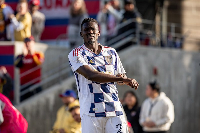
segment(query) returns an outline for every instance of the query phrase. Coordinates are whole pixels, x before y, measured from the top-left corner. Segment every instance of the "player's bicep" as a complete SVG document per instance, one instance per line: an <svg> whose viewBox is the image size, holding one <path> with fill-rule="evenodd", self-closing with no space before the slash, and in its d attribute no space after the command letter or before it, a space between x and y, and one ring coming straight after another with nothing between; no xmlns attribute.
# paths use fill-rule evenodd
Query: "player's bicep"
<svg viewBox="0 0 200 133"><path fill-rule="evenodd" d="M90 77L93 73L94 74L95 71L91 69L88 65L82 65L84 66L80 66L76 71L78 73L84 76L85 78L90 79Z"/></svg>

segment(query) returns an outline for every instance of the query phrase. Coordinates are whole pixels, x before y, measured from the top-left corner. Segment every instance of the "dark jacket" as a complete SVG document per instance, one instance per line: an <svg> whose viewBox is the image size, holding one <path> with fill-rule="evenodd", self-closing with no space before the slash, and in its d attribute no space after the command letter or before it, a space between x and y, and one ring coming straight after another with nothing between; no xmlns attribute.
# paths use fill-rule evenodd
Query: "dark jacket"
<svg viewBox="0 0 200 133"><path fill-rule="evenodd" d="M127 109L129 108L125 105L123 106L124 108L124 110L126 114L128 121L131 123L134 133L143 133L142 128L139 123L140 108L141 107L135 106L131 109Z"/></svg>
<svg viewBox="0 0 200 133"><path fill-rule="evenodd" d="M10 99L10 94L13 88L13 82L9 74L7 73L8 74L4 74L0 76L1 80L2 78L3 83L1 84L3 89L2 92L3 90L2 94L3 94L8 98Z"/></svg>
<svg viewBox="0 0 200 133"><path fill-rule="evenodd" d="M137 31L139 27L139 24L136 22L139 17L140 19L140 14L136 11L125 11L123 15L123 20L122 18L121 23L125 22L131 19L135 19L135 21L119 29L119 33L121 34L126 32L127 31L132 30L131 34L135 34L136 33L136 29Z"/></svg>

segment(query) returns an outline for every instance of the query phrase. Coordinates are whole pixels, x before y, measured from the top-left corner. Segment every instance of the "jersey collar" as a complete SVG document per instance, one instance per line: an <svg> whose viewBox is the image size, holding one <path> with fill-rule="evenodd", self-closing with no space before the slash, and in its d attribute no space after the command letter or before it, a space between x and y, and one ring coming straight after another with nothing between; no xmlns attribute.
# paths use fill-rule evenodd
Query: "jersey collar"
<svg viewBox="0 0 200 133"><path fill-rule="evenodd" d="M91 53L96 55L96 54L85 46L85 44L83 44L82 47L86 50L90 52L91 52ZM100 45L102 49L101 48L101 53L105 51L105 50L104 46L99 43L99 47Z"/></svg>

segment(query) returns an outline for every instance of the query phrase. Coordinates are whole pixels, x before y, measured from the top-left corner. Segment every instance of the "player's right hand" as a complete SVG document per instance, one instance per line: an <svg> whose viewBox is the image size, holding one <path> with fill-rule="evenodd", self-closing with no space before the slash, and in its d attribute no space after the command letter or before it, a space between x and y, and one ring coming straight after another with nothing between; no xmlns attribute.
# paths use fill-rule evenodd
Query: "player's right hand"
<svg viewBox="0 0 200 133"><path fill-rule="evenodd" d="M124 78L123 81L124 83L132 88L135 88L133 89L137 90L139 86L139 83L134 79L128 78Z"/></svg>

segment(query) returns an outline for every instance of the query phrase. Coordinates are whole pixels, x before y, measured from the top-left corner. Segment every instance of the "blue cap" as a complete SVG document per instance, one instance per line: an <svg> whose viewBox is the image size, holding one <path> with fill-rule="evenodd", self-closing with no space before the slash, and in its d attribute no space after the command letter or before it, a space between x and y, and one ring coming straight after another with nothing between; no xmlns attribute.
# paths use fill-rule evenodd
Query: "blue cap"
<svg viewBox="0 0 200 133"><path fill-rule="evenodd" d="M58 96L63 97L74 97L76 100L77 96L76 94L75 91L71 90L70 90L66 90L66 91Z"/></svg>

